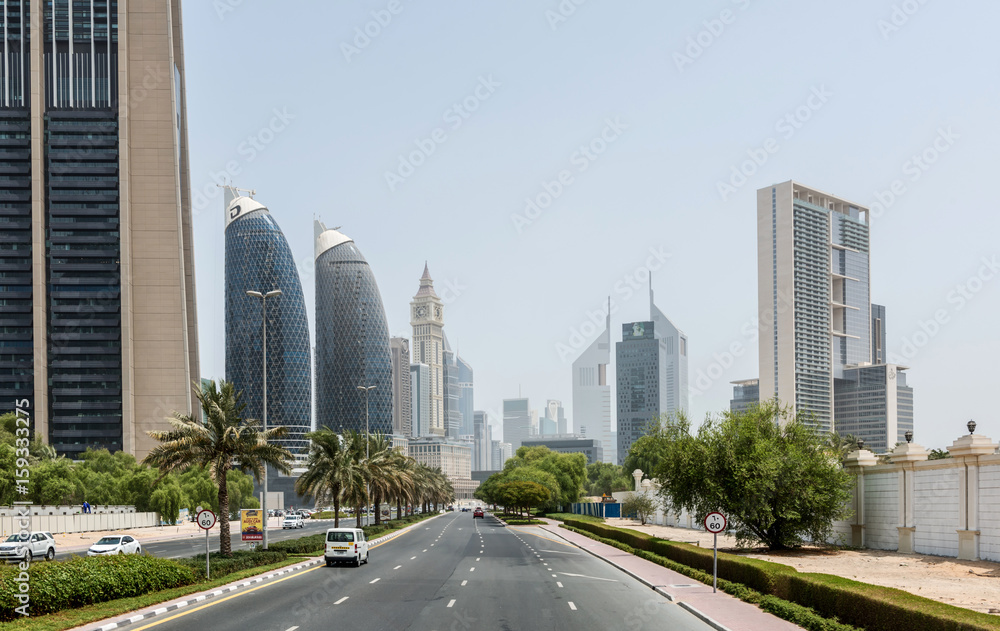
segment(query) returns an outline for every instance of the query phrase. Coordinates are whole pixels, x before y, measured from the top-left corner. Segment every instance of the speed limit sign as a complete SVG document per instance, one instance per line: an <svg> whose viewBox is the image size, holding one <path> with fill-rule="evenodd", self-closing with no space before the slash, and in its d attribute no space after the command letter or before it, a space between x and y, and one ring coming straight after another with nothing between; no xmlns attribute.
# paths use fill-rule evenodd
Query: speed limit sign
<svg viewBox="0 0 1000 631"><path fill-rule="evenodd" d="M203 529L208 530L215 526L216 520L215 514L210 510L203 510L197 513L197 524Z"/></svg>
<svg viewBox="0 0 1000 631"><path fill-rule="evenodd" d="M716 534L722 532L726 529L727 523L726 517L721 512L712 512L705 517L704 524L707 531Z"/></svg>

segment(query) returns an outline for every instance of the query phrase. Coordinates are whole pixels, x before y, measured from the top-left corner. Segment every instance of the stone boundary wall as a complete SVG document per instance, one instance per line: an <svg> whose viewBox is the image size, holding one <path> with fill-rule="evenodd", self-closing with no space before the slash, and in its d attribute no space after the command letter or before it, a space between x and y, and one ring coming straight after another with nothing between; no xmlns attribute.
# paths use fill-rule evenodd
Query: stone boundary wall
<svg viewBox="0 0 1000 631"><path fill-rule="evenodd" d="M154 512L136 512L134 506L92 506L93 513L83 514L80 506L34 506L23 507L28 509L31 516L29 530L49 532L54 534L118 530L157 526L160 525L159 515ZM9 535L20 532L20 507L0 507L0 532L5 540Z"/></svg>

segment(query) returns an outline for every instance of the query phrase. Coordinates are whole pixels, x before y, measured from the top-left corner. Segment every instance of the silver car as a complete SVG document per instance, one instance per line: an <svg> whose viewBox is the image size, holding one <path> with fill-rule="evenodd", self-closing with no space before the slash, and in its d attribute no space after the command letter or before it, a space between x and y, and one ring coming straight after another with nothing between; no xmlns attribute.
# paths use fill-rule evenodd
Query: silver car
<svg viewBox="0 0 1000 631"><path fill-rule="evenodd" d="M0 546L0 561L7 562L14 562L29 561L35 558L43 558L47 560L53 560L55 556L55 541L50 532L32 532L25 541L20 534L12 534Z"/></svg>

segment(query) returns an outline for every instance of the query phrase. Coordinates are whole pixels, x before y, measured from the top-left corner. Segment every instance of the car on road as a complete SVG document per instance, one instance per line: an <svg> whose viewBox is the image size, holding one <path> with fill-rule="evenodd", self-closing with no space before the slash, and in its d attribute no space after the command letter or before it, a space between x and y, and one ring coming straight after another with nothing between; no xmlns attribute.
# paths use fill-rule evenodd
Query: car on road
<svg viewBox="0 0 1000 631"><path fill-rule="evenodd" d="M336 564L350 563L356 567L369 562L369 543L362 529L358 528L332 528L327 530L326 536L324 556L327 567L331 567Z"/></svg>
<svg viewBox="0 0 1000 631"><path fill-rule="evenodd" d="M25 540L20 533L11 534L0 546L0 561L7 562L14 562L29 561L35 558L44 558L48 560L53 560L55 556L55 541L50 532L31 532Z"/></svg>
<svg viewBox="0 0 1000 631"><path fill-rule="evenodd" d="M88 549L87 556L101 556L121 554L141 554L141 545L135 538L126 535L122 536L117 535L115 536L106 536L100 539Z"/></svg>
<svg viewBox="0 0 1000 631"><path fill-rule="evenodd" d="M484 518L484 512L482 508L480 507L476 507L473 512L473 518Z"/></svg>
<svg viewBox="0 0 1000 631"><path fill-rule="evenodd" d="M300 513L290 513L284 517L282 524L282 529L304 528L304 520Z"/></svg>

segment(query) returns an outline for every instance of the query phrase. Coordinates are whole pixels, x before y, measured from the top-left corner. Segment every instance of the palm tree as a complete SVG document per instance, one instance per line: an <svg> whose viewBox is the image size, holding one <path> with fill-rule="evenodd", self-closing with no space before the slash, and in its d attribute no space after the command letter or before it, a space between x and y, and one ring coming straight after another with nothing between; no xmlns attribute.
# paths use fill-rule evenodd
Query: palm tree
<svg viewBox="0 0 1000 631"><path fill-rule="evenodd" d="M220 518L220 551L223 556L231 557L227 472L234 469L247 473L252 472L256 480L261 480L265 466L269 465L286 474L291 471L292 454L284 447L272 444L273 440L285 436L288 430L280 425L262 432L258 420L241 418L245 405L240 402L241 394L236 392L232 382L222 381L218 385L213 381L204 389L196 382L195 389L204 417L181 414L175 411L168 419L173 429L168 431L148 431L148 435L160 442L144 459L142 463L158 468L160 473L157 483L170 473L198 465L206 467L213 480L219 486L218 499Z"/></svg>
<svg viewBox="0 0 1000 631"><path fill-rule="evenodd" d="M392 442L383 433L368 435L368 445L369 453L364 463L363 470L371 496L371 502L374 506L375 518L375 525L381 525L381 513L380 506L383 500L388 497L392 490L394 473L393 468L394 461L391 456L392 451Z"/></svg>
<svg viewBox="0 0 1000 631"><path fill-rule="evenodd" d="M311 496L324 503L332 499L335 515L335 527L339 527L340 504L343 497L345 487L350 483L354 461L349 447L341 437L327 426L306 435L312 441L306 471L295 483L295 491L301 495Z"/></svg>
<svg viewBox="0 0 1000 631"><path fill-rule="evenodd" d="M356 523L359 528L361 523L362 507L369 505L369 498L367 486L368 476L365 470L366 466L365 455L365 435L353 430L346 430L343 435L344 443L352 462L343 490L344 500L355 508Z"/></svg>

